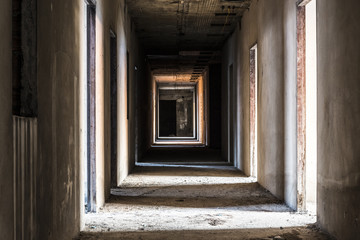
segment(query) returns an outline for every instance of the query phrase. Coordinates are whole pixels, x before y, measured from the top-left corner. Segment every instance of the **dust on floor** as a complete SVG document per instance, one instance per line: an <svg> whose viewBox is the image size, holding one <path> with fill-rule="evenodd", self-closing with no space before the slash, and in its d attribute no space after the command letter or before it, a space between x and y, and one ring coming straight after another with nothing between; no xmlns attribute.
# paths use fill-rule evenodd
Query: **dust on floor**
<svg viewBox="0 0 360 240"><path fill-rule="evenodd" d="M233 239L332 239L320 231L313 225L316 221L316 215L296 213L262 187L252 178L247 177L240 172L231 167L213 168L179 167L138 167L123 183L120 187L112 190L112 196L105 206L96 214L86 214L85 220L86 226L79 239Z"/></svg>

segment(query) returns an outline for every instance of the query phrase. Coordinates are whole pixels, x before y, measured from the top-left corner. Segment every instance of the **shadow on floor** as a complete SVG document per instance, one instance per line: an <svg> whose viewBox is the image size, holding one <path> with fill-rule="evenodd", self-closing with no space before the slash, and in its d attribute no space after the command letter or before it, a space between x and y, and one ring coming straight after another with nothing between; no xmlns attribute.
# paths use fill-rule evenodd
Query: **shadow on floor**
<svg viewBox="0 0 360 240"><path fill-rule="evenodd" d="M85 215L85 228L88 235L83 235L84 239L210 239L256 239L270 236L272 229L281 229L286 227L305 226L316 222L316 216L296 213L285 204L259 185L254 178L250 178L234 168L225 169L182 167L165 168L161 167L137 167L123 182L120 187L112 189L112 195L110 199L97 213ZM280 232L285 235L290 232ZM281 234L276 232L273 236ZM294 239L299 239L293 234ZM306 239L317 239L315 238L302 238Z"/></svg>
<svg viewBox="0 0 360 240"><path fill-rule="evenodd" d="M164 206L182 208L236 208L247 207L243 210L250 211L292 211L283 204L284 203L275 197L256 183L240 183L238 184L227 184L195 185L173 186L151 187L142 187L116 188L111 191L112 196L108 202L110 204L126 204L146 206ZM281 205L284 207L274 206L274 205Z"/></svg>
<svg viewBox="0 0 360 240"><path fill-rule="evenodd" d="M215 240L213 239L230 240L238 239L247 240L275 240L273 239L282 240L299 240L303 239L332 240L335 239L323 232L314 225L309 225L305 227L277 228L275 229L268 228L256 229L257 228L249 229L239 229L217 230L218 229L210 230L187 230L185 231L181 230L177 231L153 231L146 226L138 231L128 232L87 232L81 233L77 240L85 239L105 239L103 240L112 239L147 239L151 240L166 239L173 240L194 239L198 239ZM216 227L216 222L210 222L214 227Z"/></svg>
<svg viewBox="0 0 360 240"><path fill-rule="evenodd" d="M228 164L227 161L224 161L221 156L221 151L216 149L202 148L180 148L160 147L155 148L150 148L139 162L146 163L159 163L163 162L170 163L212 163L217 163Z"/></svg>
<svg viewBox="0 0 360 240"><path fill-rule="evenodd" d="M166 176L175 177L179 176L184 177L215 177L230 178L237 177L248 178L244 173L237 169L233 167L227 166L185 166L157 166L151 165L149 166L136 166L132 171L130 175L155 176Z"/></svg>

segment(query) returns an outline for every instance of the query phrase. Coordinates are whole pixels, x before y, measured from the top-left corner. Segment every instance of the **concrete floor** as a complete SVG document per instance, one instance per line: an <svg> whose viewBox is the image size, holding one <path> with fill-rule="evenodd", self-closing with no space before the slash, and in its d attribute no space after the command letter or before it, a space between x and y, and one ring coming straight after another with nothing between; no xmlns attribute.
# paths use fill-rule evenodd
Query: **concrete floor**
<svg viewBox="0 0 360 240"><path fill-rule="evenodd" d="M134 171L124 182L121 187L112 190L112 196L106 205L97 214L86 214L86 227L78 239L232 239L332 239L313 225L316 221L315 215L295 213L284 204L256 183L255 179L244 176L241 172L229 167L196 168L198 167L137 167Z"/></svg>

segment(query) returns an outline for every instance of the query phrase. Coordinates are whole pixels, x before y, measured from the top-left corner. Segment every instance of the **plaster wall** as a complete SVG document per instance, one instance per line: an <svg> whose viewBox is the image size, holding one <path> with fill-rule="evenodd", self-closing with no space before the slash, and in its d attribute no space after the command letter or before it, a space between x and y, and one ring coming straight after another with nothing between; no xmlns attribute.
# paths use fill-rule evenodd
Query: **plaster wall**
<svg viewBox="0 0 360 240"><path fill-rule="evenodd" d="M321 226L339 239L356 239L360 234L360 210L359 206L360 194L360 150L359 146L360 128L360 91L360 70L359 66L360 58L360 28L359 24L360 18L360 2L355 0L348 0L344 1L330 0L325 1L317 0L318 65L318 201L318 220Z"/></svg>
<svg viewBox="0 0 360 240"><path fill-rule="evenodd" d="M138 40L135 31L134 23L131 22L131 18L127 11L124 0L118 2L118 7L113 10L115 18L114 27L117 36L118 44L118 120L118 184L120 184L127 176L135 165L136 160L142 155L146 148L141 142L146 133L143 129L144 123L144 117L140 109L143 97L140 93L144 90L145 75L146 69L142 50L139 46ZM113 3L108 2L108 9L114 9ZM127 51L129 54L129 67L127 67ZM129 106L129 119L127 119L127 106ZM127 73L129 76L129 86L127 86ZM127 87L129 87L129 99L127 96ZM110 153L107 159L110 165ZM128 99L131 101L127 104ZM111 69L110 66L106 68ZM129 73L127 71L129 68Z"/></svg>
<svg viewBox="0 0 360 240"><path fill-rule="evenodd" d="M284 201L293 209L297 210L297 113L296 109L297 103L297 47L296 34L297 30L296 19L296 0L292 0L288 1L284 1L284 93L283 91L284 97Z"/></svg>
<svg viewBox="0 0 360 240"><path fill-rule="evenodd" d="M44 206L37 214L37 222L39 226L37 236L41 239L69 239L77 235L83 225L83 217L84 173L80 174L80 170L84 167L86 155L86 148L84 144L86 140L86 96L86 22L86 4L82 1L51 2L40 0L38 4L38 46L43 46L38 48L38 77L39 117L38 121L39 135L39 159L38 163L37 192L39 206ZM137 44L134 33L131 33L130 19L126 12L124 1L120 0L116 2L97 1L96 6L96 154L97 208L101 207L110 193L111 170L110 147L110 28L117 35L118 47L118 128L118 181L124 179L134 164L134 159L128 161L130 147L135 147L134 138L128 138L130 133L128 129L126 94L126 54L128 50L134 57L130 69L134 69L135 62L139 59L137 49ZM129 118L134 120L134 112ZM129 99L133 99L135 95L131 95ZM133 79L132 72L129 79ZM130 109L134 107L131 102ZM129 92L133 94L132 88Z"/></svg>
<svg viewBox="0 0 360 240"><path fill-rule="evenodd" d="M235 31L233 38L237 38L230 48L231 38L225 46L227 53L224 59L236 59L236 70L239 94L238 107L238 119L240 139L238 148L239 154L238 166L245 174L250 175L250 81L250 50L256 43L258 47L258 166L258 182L278 197L285 200L290 207L296 209L297 198L296 187L296 79L296 1L264 1L260 0L251 2L250 10L246 11L242 19L240 32ZM228 60L223 60L226 65Z"/></svg>
<svg viewBox="0 0 360 240"><path fill-rule="evenodd" d="M1 31L0 46L0 72L1 76L0 81L0 107L1 111L0 118L0 197L0 227L1 237L4 239L13 239L14 224L13 219L13 155L12 151L13 147L12 110L12 56L12 0L5 0L0 2L0 27Z"/></svg>
<svg viewBox="0 0 360 240"><path fill-rule="evenodd" d="M96 160L96 185L97 208L102 207L107 199L110 195L111 181L111 144L110 103L110 76L111 72L110 63L110 30L116 35L117 45L117 86L118 108L117 127L118 131L117 152L117 176L118 184L125 178L134 166L135 162L135 158L141 150L138 146L137 140L141 139L141 137L136 138L139 122L134 115L140 113L136 110L135 101L137 92L136 83L140 78L143 71L142 53L139 49L135 32L123 0L119 0L114 2L102 1L97 1L96 8ZM86 77L86 49L82 48L82 75ZM127 100L129 99L129 119L127 119ZM127 52L129 52L130 65L127 69ZM86 36L86 22L81 34ZM127 73L130 77L129 86L127 85ZM83 118L87 115L83 108L82 113ZM129 87L129 92L130 96L127 99L127 87ZM86 45L86 39L83 39L83 45ZM87 92L82 92L83 97ZM86 104L81 106L86 109ZM86 134L85 128L82 135ZM82 154L83 158L87 155ZM84 148L82 152L87 151Z"/></svg>
<svg viewBox="0 0 360 240"><path fill-rule="evenodd" d="M239 67L240 69L240 92L243 104L242 105L243 112L242 113L242 121L241 125L243 136L243 145L241 154L242 164L242 169L246 175L251 175L250 168L250 49L257 43L258 39L258 2L254 1L251 5L249 11L246 12L242 20L240 38L238 44L240 45L239 50L239 54L241 59Z"/></svg>
<svg viewBox="0 0 360 240"><path fill-rule="evenodd" d="M242 170L243 168L240 157L240 150L242 138L241 137L239 125L242 114L242 107L240 103L240 90L239 86L240 76L240 70L239 65L240 61L240 57L238 49L239 33L240 26L236 26L234 32L226 42L222 50L222 61L221 100L221 142L222 159L229 161L233 161L234 166ZM231 65L233 77L231 82L230 70Z"/></svg>
<svg viewBox="0 0 360 240"><path fill-rule="evenodd" d="M258 112L259 110L258 137L259 141L258 146L258 179L259 183L269 190L280 199L284 199L284 103L284 57L284 51L283 46L284 42L283 33L283 1L259 1L258 24L258 52L260 57L258 61L259 73L259 85Z"/></svg>
<svg viewBox="0 0 360 240"><path fill-rule="evenodd" d="M80 187L79 148L79 90L80 68L80 21L82 12L81 7L82 1L56 1L38 0L38 98L39 102L38 109L38 148L39 158L37 162L37 205L39 206L36 217L37 223L37 239L70 239L76 236L80 230L80 200L79 191Z"/></svg>
<svg viewBox="0 0 360 240"><path fill-rule="evenodd" d="M129 98L129 118L128 122L129 126L129 149L128 172L123 176L122 180L128 175L133 168L134 168L135 164L146 150L142 144L141 146L142 137L143 139L145 135L144 122L144 118L140 109L142 104L144 104L144 97L140 94L144 91L145 85L145 74L146 70L145 61L145 56L140 45L136 33L135 23L131 21L131 17L126 11L126 32L127 46L130 56L129 77L130 75Z"/></svg>

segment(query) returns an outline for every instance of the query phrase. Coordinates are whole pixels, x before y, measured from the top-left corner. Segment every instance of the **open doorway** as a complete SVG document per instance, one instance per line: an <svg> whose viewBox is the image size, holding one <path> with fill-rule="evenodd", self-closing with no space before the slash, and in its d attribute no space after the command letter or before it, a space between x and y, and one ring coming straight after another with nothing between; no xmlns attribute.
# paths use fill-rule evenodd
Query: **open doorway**
<svg viewBox="0 0 360 240"><path fill-rule="evenodd" d="M117 63L117 39L115 33L112 31L110 31L110 97L111 125L111 133L110 139L111 137L111 183L112 187L116 187L117 185L117 128L117 89L117 68L118 70Z"/></svg>
<svg viewBox="0 0 360 240"><path fill-rule="evenodd" d="M258 114L257 109L258 81L258 75L257 71L258 67L257 50L257 43L250 50L250 173L252 177L257 177L257 141L258 137L257 132L258 134L257 124Z"/></svg>
<svg viewBox="0 0 360 240"><path fill-rule="evenodd" d="M86 178L85 195L85 212L96 212L96 10L95 5L89 3L87 6L87 75L87 145L87 154L86 173L85 180Z"/></svg>
<svg viewBox="0 0 360 240"><path fill-rule="evenodd" d="M304 0L299 3L297 9L297 42L298 46L297 69L297 142L298 173L298 210L316 213L317 175L317 48L316 25L316 0Z"/></svg>
<svg viewBox="0 0 360 240"><path fill-rule="evenodd" d="M157 108L157 138L160 140L196 140L198 127L197 120L197 97L196 90L197 86L194 84L189 84L175 85L163 84L158 86L157 101L158 99Z"/></svg>
<svg viewBox="0 0 360 240"><path fill-rule="evenodd" d="M235 102L236 96L236 85L234 79L234 70L233 65L232 63L229 67L228 86L228 137L228 162L233 164L234 162L235 164L236 148L236 115L237 111Z"/></svg>

